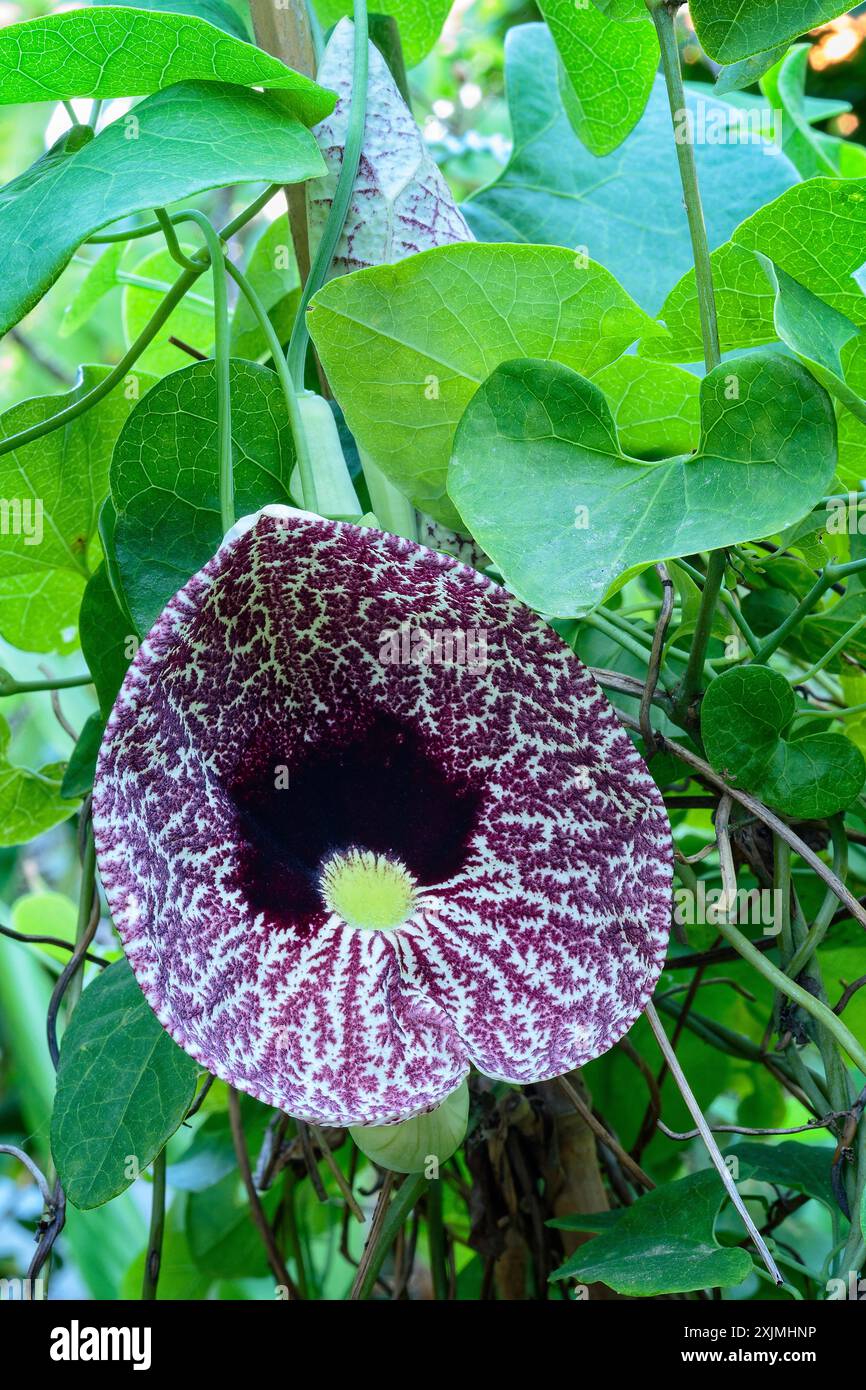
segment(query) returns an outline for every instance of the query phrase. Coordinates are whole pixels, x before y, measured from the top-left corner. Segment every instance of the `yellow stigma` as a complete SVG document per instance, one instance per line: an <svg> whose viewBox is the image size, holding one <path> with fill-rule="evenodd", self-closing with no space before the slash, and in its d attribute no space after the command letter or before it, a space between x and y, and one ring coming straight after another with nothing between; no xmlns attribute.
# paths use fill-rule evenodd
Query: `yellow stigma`
<svg viewBox="0 0 866 1390"><path fill-rule="evenodd" d="M365 930L389 930L399 926L410 917L416 898L416 880L402 864L381 854L352 848L329 859L323 867L321 875L321 892L328 909L342 918L348 925Z"/></svg>

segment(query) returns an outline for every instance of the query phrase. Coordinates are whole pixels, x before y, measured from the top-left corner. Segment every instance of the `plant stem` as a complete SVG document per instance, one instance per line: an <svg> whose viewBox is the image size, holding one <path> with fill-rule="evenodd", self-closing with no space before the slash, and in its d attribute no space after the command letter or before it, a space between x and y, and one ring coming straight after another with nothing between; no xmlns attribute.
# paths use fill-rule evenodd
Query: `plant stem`
<svg viewBox="0 0 866 1390"><path fill-rule="evenodd" d="M268 1264L278 1284L286 1289L288 1300L298 1299L298 1289L289 1275L254 1182L243 1126L238 1092L231 1085L228 1089L228 1110L233 1143L240 1173L248 1196L251 1220L258 1231L264 1247Z"/></svg>
<svg viewBox="0 0 866 1390"><path fill-rule="evenodd" d="M695 263L696 283L706 367L709 372L719 364L721 357L709 246L702 206L693 144L691 121L687 106L675 28L675 18L679 3L661 3L657 1L649 6L659 39L662 64L670 104L678 162Z"/></svg>
<svg viewBox="0 0 866 1390"><path fill-rule="evenodd" d="M269 348L283 393L293 437L301 484L304 507L308 512L318 512L318 506L315 479L308 439L298 404L298 393L275 329L263 303L246 277L230 260L226 259L225 265L228 272L249 304L259 323Z"/></svg>
<svg viewBox="0 0 866 1390"><path fill-rule="evenodd" d="M393 1200L389 1200L395 1174L389 1172L386 1178L363 1255L350 1296L353 1301L367 1299L373 1291L384 1260L403 1224L429 1184L423 1173L407 1175Z"/></svg>
<svg viewBox="0 0 866 1390"><path fill-rule="evenodd" d="M303 388L307 346L309 338L306 320L306 310L312 297L324 283L330 269L343 229L359 167L366 122L369 52L367 0L354 0L354 56L351 107L341 169L323 233L302 292L293 326L288 352L289 368L298 387Z"/></svg>
<svg viewBox="0 0 866 1390"><path fill-rule="evenodd" d="M645 1010L646 1016L667 1065L676 1082L685 1103L698 1129L712 1161L727 1191L773 1280L780 1286L785 1282L767 1246L747 1210L684 1073L674 1050L652 1004L648 1003Z"/></svg>
<svg viewBox="0 0 866 1390"><path fill-rule="evenodd" d="M198 269L184 272L174 284L164 300L134 342L111 372L100 383L84 396L46 420L16 434L0 440L0 456L24 446L70 423L105 398L126 376L189 289L209 267L210 259L204 251L193 258ZM260 211L273 195L275 187L271 186L250 205L223 227L217 235L220 241L228 240ZM161 230L157 222L154 229Z"/></svg>
<svg viewBox="0 0 866 1390"><path fill-rule="evenodd" d="M153 1174L150 1225L141 1297L143 1301L156 1300L162 1254L165 1220L166 1177L166 1148L164 1147L153 1161Z"/></svg>
<svg viewBox="0 0 866 1390"><path fill-rule="evenodd" d="M677 695L676 705L677 715L685 718L696 692L701 688L708 645L711 635L716 606L723 583L726 565L726 551L719 550L711 552L708 562L706 578L688 660L687 668Z"/></svg>
<svg viewBox="0 0 866 1390"><path fill-rule="evenodd" d="M235 522L232 432L230 328L224 254L222 240L207 217L197 209L187 209L173 219L175 223L191 222L198 227L204 237L211 267L214 299L215 363L217 398L219 493L222 530L227 533ZM195 265L187 260L174 239L174 245L182 262L192 266L190 273L195 273ZM171 254L176 255L170 237L167 243Z"/></svg>
<svg viewBox="0 0 866 1390"><path fill-rule="evenodd" d="M21 694L61 690L85 686L93 683L93 678L89 673L80 675L58 678L18 681L7 672L0 670L0 698Z"/></svg>
<svg viewBox="0 0 866 1390"><path fill-rule="evenodd" d="M443 1186L440 1178L431 1182L427 1194L426 1204L429 1254L435 1299L439 1301L448 1300L448 1282L443 1215Z"/></svg>
<svg viewBox="0 0 866 1390"><path fill-rule="evenodd" d="M720 919L717 923L719 930L741 955L780 992L796 1003L829 1031L859 1069L866 1075L866 1050L833 1011L800 986L756 949L753 943L732 924Z"/></svg>
<svg viewBox="0 0 866 1390"><path fill-rule="evenodd" d="M720 364L721 356L709 245L702 205L694 149L691 119L687 107L675 27L676 13L680 3L660 3L656 0L647 1L657 31L674 132L674 137L695 265L696 284L706 368L708 373ZM687 669L677 696L677 712L680 719L685 716L700 685L715 610L724 577L726 558L724 551L711 553Z"/></svg>
<svg viewBox="0 0 866 1390"><path fill-rule="evenodd" d="M866 616L863 616L854 623L821 657L817 662L804 673L792 680L792 685L804 685L818 674L847 644L866 624Z"/></svg>

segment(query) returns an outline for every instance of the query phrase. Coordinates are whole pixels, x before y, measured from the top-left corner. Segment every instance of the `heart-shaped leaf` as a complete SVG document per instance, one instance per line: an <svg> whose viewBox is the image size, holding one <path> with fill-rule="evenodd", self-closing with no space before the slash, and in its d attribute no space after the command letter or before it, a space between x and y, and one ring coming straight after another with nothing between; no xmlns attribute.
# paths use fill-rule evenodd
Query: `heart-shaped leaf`
<svg viewBox="0 0 866 1390"><path fill-rule="evenodd" d="M831 815L851 804L866 781L866 764L858 748L842 734L819 733L800 738L783 737L795 714L796 704L790 685L782 675L766 667L752 666L728 671L711 683L701 704L701 730L707 755L714 768L730 782L758 795L784 815L813 820Z"/></svg>
<svg viewBox="0 0 866 1390"><path fill-rule="evenodd" d="M547 26L528 24L510 28L506 42L506 83L514 141L513 154L502 175L460 207L475 234L481 241L524 242L580 247L610 271L639 304L655 313L670 290L694 262L684 207L668 98L662 78L657 78L643 116L623 145L600 160L576 138L558 92L558 55ZM796 171L782 153L767 157L773 143L740 135L743 111L712 96L706 88L686 92L686 108L696 131L713 137L694 141L700 184L713 192L704 206L710 247L728 241L734 229L768 199L773 199L797 179Z"/></svg>
<svg viewBox="0 0 866 1390"><path fill-rule="evenodd" d="M758 0L692 0L690 10L701 45L709 56L719 63L732 63L791 41L821 24L846 12L850 6L842 0L773 0L773 4Z"/></svg>
<svg viewBox="0 0 866 1390"><path fill-rule="evenodd" d="M185 367L162 379L140 402L118 438L111 463L110 486L116 513L114 543L123 590L138 632L146 634L169 599L212 555L222 539L217 452L218 410L214 363L210 360ZM276 374L261 365L231 360L232 431L237 515L252 513L268 503L291 503L289 483L294 462L294 449L283 396Z"/></svg>
<svg viewBox="0 0 866 1390"><path fill-rule="evenodd" d="M33 168L39 177L16 179L10 198L0 191L0 238L4 246L4 273L0 282L0 332L5 332L36 304L67 264L74 251L91 234L112 221L216 187L243 182L291 183L324 174L324 164L311 132L285 109L278 93L254 91L218 82L187 82L161 91L139 103L128 115L113 122L81 148Z"/></svg>
<svg viewBox="0 0 866 1390"><path fill-rule="evenodd" d="M0 632L10 642L28 651L66 650L74 644L77 615L94 556L98 511L107 490L111 452L123 423L133 406L129 390L118 387L81 417L48 434L0 457L0 497L5 499L11 523L4 526L2 572L0 576ZM23 401L0 416L0 437L7 437L39 424L80 400L106 377L108 367L84 367L74 388L67 394L36 397ZM145 392L153 380L142 373L134 378L138 389Z"/></svg>
<svg viewBox="0 0 866 1390"><path fill-rule="evenodd" d="M648 1297L713 1287L732 1287L742 1283L752 1270L752 1260L746 1249L721 1247L715 1235L715 1222L726 1193L715 1170L707 1169L669 1183L644 1195L630 1207L620 1211L555 1219L548 1224L564 1229L601 1232L596 1238L580 1246L550 1278L556 1280L572 1277L587 1283L601 1282L621 1294L634 1297Z"/></svg>
<svg viewBox="0 0 866 1390"><path fill-rule="evenodd" d="M712 251L711 260L722 351L765 345L775 340L774 293L752 252L760 252L793 279L859 326L866 325L866 298L859 282L859 270L866 261L866 178L819 178L801 182L745 220L734 232L731 241ZM700 321L695 275L692 268L670 292L659 315L672 335L668 341L654 339L640 349L653 358L681 362L699 361L702 357Z"/></svg>
<svg viewBox="0 0 866 1390"><path fill-rule="evenodd" d="M604 156L621 144L641 117L652 89L659 61L658 41L647 10L644 14L644 23L623 25L611 17L606 18L593 6L578 7L570 0L539 0L539 7L555 41L562 61L560 76L560 96L575 133L594 155Z"/></svg>
<svg viewBox="0 0 866 1390"><path fill-rule="evenodd" d="M456 434L448 490L477 541L501 570L509 586L529 604L552 616L572 616L598 603L612 583L626 571L655 562L771 534L796 521L826 492L835 471L835 422L830 398L801 365L777 355L757 354L724 363L701 383L701 439L696 453L651 463L627 457L622 451L610 409L598 387L560 364L521 360L502 364L484 383L466 410Z"/></svg>
<svg viewBox="0 0 866 1390"><path fill-rule="evenodd" d="M63 798L61 789L65 764L49 764L36 771L11 763L8 759L8 750L11 737L9 726L0 715L0 849L25 843L72 816L77 808L77 803Z"/></svg>
<svg viewBox="0 0 866 1390"><path fill-rule="evenodd" d="M562 248L469 244L445 245L402 261L334 279L315 296L309 314L310 330L326 372L359 446L418 506L448 524L459 520L444 491L455 428L466 405L492 368L520 352L536 357L549 356L589 375L618 358L640 334L660 330L604 268Z"/></svg>
<svg viewBox="0 0 866 1390"><path fill-rule="evenodd" d="M780 674L767 667L752 666L728 671L712 683L701 705L701 727L705 748L712 765L733 785L751 788L759 783L773 756L781 734L795 716L796 702L789 682Z"/></svg>
<svg viewBox="0 0 866 1390"><path fill-rule="evenodd" d="M866 402L846 380L842 357L858 337L866 345L866 329L860 329L843 314L819 298L766 258L756 252L775 294L774 321L779 338L799 356L821 383L861 421L866 424Z"/></svg>

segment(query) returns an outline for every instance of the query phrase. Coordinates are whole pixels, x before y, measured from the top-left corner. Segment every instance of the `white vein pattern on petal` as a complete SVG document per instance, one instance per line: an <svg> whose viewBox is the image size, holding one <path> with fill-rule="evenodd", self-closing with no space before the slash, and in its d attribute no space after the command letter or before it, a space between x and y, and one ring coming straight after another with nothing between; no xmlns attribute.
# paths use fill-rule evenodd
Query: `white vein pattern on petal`
<svg viewBox="0 0 866 1390"><path fill-rule="evenodd" d="M129 672L103 748L94 804L100 871L133 967L157 1014L184 1048L225 1078L299 1116L329 1123L380 1123L431 1107L456 1087L471 1060L491 1074L522 1082L557 1074L598 1054L625 1032L649 996L663 962L669 913L670 843L661 801L644 765L590 676L549 629L498 586L451 560L390 536L308 518L271 516L223 550L169 605ZM396 933L359 933L323 918L308 939L267 929L230 887L236 837L230 803L218 780L236 749L226 731L238 726L248 735L276 702L285 707L297 749L352 726L361 693L365 704L389 710L422 731L436 758L456 776L484 783L483 811L460 873L423 894L423 911ZM486 627L491 652L489 678L463 667L383 667L378 658L379 632L408 613L421 624ZM166 786L178 795L166 814Z"/></svg>

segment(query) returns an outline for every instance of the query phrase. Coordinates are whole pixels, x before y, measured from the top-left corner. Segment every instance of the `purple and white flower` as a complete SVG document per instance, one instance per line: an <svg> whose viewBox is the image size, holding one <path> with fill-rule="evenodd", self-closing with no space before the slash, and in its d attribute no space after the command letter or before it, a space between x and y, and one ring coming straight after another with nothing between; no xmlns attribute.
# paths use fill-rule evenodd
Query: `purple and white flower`
<svg viewBox="0 0 866 1390"><path fill-rule="evenodd" d="M237 524L213 559L172 600L139 650L111 716L98 767L93 808L100 875L129 960L156 1015L178 1043L218 1077L301 1119L332 1125L380 1125L420 1114L453 1093L473 1065L489 1076L523 1084L562 1074L608 1050L629 1029L650 996L663 965L670 921L671 840L661 797L642 760L590 674L544 622L495 583L449 557L394 536L274 506ZM486 663L381 661L382 636L407 620L425 630L485 631Z"/></svg>

